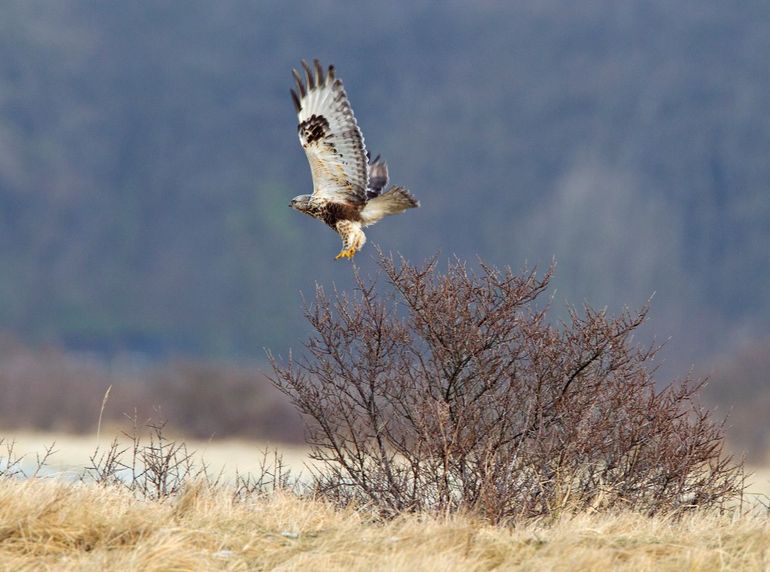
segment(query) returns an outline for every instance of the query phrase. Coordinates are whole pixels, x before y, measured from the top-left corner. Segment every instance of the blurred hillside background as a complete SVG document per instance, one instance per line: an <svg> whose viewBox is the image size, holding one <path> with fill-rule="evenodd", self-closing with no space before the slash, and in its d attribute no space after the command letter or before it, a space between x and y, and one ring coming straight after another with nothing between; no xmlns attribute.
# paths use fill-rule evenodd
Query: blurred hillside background
<svg viewBox="0 0 770 572"><path fill-rule="evenodd" d="M306 334L299 293L311 294L315 283L350 286L350 264L333 261L340 239L317 222L289 210L288 200L310 190L309 169L299 144L288 89L300 57L337 65L372 153L387 157L393 182L409 186L424 207L370 229L369 244L355 262L366 272L372 270L372 243L419 261L436 253L520 268L557 259L555 307L586 302L612 310L641 306L655 292L647 336L669 341L663 353L663 380L694 369L714 376L708 398L724 412L735 404L736 439L757 456L770 450L770 177L770 4L759 0L731 3L697 0L527 0L520 2L399 2L364 5L331 1L175 0L102 3L85 0L5 0L0 8L0 318L1 428L25 425L92 431L105 387L115 385L111 413L160 404L176 425L197 435L298 436L295 419L257 373L267 346L279 354L299 345ZM33 414L27 408L47 397L50 410Z"/></svg>

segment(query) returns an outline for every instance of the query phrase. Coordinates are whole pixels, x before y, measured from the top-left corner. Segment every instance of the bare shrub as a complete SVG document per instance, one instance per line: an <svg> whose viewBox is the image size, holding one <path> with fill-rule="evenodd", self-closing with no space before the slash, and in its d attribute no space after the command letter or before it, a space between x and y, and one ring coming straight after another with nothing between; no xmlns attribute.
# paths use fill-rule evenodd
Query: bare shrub
<svg viewBox="0 0 770 572"><path fill-rule="evenodd" d="M234 497L237 501L270 493L274 494L280 491L290 491L298 493L301 487L299 478L294 478L291 471L286 465L281 454L276 450L271 450L265 447L260 458L255 472L237 472L234 485Z"/></svg>
<svg viewBox="0 0 770 572"><path fill-rule="evenodd" d="M125 432L123 441L115 437L108 447L97 447L90 457L90 463L81 474L81 481L108 487L126 488L139 498L146 500L161 500L178 497L192 489L214 489L224 485L222 472L211 472L207 463L183 442L169 438L166 432L166 423L149 420L144 424L140 424L136 415L130 418L132 428ZM243 473L237 472L231 486L234 500L244 500L267 493L295 490L298 486L279 453L265 448L255 470Z"/></svg>
<svg viewBox="0 0 770 572"><path fill-rule="evenodd" d="M4 438L0 438L0 448L3 450L0 453L0 478L9 478L24 477L25 474L21 466L23 458L17 455L15 451L15 442Z"/></svg>
<svg viewBox="0 0 770 572"><path fill-rule="evenodd" d="M0 438L0 478L5 478L34 479L42 476L47 472L49 463L52 456L56 453L55 446L55 442L44 447L43 453L36 453L34 463L31 468L24 469L25 455L17 455L15 441L4 438Z"/></svg>
<svg viewBox="0 0 770 572"><path fill-rule="evenodd" d="M189 450L184 442L169 439L165 432L166 422L148 422L149 435L145 438L135 416L132 420L132 430L124 434L130 441L130 445L122 446L116 437L108 448L97 448L90 458L91 464L87 466L81 478L105 486L124 486L142 498L150 500L158 500L177 495L184 487L196 482L202 482L209 486L217 486L219 478L210 479L205 463L198 464L194 460L194 452Z"/></svg>
<svg viewBox="0 0 770 572"><path fill-rule="evenodd" d="M647 310L610 317L589 307L570 311L568 320L555 326L546 319L548 307L537 300L547 287L552 271L539 278L533 271L518 275L483 264L477 274L468 271L465 264L455 260L442 275L434 260L420 267L378 255L384 287L357 274L354 294L336 292L330 297L318 286L314 302L305 308L313 331L301 359L273 360L274 382L308 420L307 439L321 468L314 478L318 493L342 503L368 503L388 516L406 511L472 511L496 522L556 514L566 509L631 509L646 513L721 506L742 491L742 468L722 453L722 429L693 400L701 383L687 379L656 392L650 361L657 349L636 346L631 335L643 321Z"/></svg>

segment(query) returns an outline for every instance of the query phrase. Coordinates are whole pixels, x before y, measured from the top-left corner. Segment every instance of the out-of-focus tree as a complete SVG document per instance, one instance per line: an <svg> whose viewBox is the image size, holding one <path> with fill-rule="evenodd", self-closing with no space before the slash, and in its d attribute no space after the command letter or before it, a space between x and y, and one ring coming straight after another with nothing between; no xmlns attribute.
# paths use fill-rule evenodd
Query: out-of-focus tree
<svg viewBox="0 0 770 572"><path fill-rule="evenodd" d="M441 252L507 264L560 262L559 295L573 302L640 305L655 290L660 332L709 350L736 329L770 333L770 201L766 200L770 150L770 11L762 0L730 4L659 0L528 0L516 2L382 4L353 10L343 2L322 3L179 0L95 4L86 0L7 0L0 17L0 326L31 338L109 352L126 349L159 354L181 351L219 356L260 355L262 346L286 343L304 330L296 305L299 290L312 291L315 281L350 285L348 267L329 260L338 238L288 211L287 198L309 190L308 168L296 140L294 112L287 95L290 68L302 57L318 57L339 67L370 148L388 158L394 182L406 184L421 198L424 208L373 230L370 239L415 259Z"/></svg>
<svg viewBox="0 0 770 572"><path fill-rule="evenodd" d="M750 461L760 463L770 461L770 357L770 341L755 342L717 360L710 376L710 381L704 393L709 402L728 413L727 434L735 450L745 452Z"/></svg>

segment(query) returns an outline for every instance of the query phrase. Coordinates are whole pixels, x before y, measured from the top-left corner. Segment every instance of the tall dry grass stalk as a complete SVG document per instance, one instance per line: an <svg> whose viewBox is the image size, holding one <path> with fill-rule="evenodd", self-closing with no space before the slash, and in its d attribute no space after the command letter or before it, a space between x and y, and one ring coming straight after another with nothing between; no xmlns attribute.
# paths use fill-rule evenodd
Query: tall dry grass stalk
<svg viewBox="0 0 770 572"><path fill-rule="evenodd" d="M770 562L770 528L766 516L731 517L693 513L678 519L624 513L564 516L548 524L534 521L515 528L496 528L459 514L448 518L409 515L382 522L365 510L337 509L333 505L278 492L239 500L229 490L192 484L177 496L160 501L141 500L126 489L40 480L2 479L0 483L0 569L7 570L385 570L611 570L766 570Z"/></svg>
<svg viewBox="0 0 770 572"><path fill-rule="evenodd" d="M98 443L99 442L101 430L103 414L109 397L110 392L112 388L111 384L107 389L104 395L101 406L98 420L97 429L97 433L96 437Z"/></svg>

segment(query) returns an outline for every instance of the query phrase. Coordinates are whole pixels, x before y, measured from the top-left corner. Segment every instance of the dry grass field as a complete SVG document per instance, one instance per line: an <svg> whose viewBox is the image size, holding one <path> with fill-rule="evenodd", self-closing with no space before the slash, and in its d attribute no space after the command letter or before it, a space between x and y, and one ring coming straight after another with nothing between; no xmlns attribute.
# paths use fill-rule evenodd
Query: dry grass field
<svg viewBox="0 0 770 572"><path fill-rule="evenodd" d="M564 515L557 520L533 522L513 528L496 528L469 517L406 516L390 521L381 521L365 510L339 510L327 504L284 493L251 496L236 500L227 483L216 489L190 484L181 495L158 501L145 500L123 488L76 483L70 478L47 478L26 480L0 479L0 570L495 570L770 570L770 522L760 506L748 515L691 514L681 518L648 517L632 514L592 514ZM31 458L54 440L58 453L51 458L50 474L68 477L84 466L96 443L94 439L38 434L16 434L16 453L26 453ZM258 464L264 446L242 442L187 443L205 456L213 470L253 470ZM750 487L757 500L770 491L770 470L758 471ZM303 450L287 448L284 454L288 465L300 469L304 458Z"/></svg>
<svg viewBox="0 0 770 572"><path fill-rule="evenodd" d="M509 529L490 527L468 518L454 517L445 519L408 516L381 523L364 511L339 510L322 503L281 494L236 501L226 490L212 491L194 485L177 498L161 502L138 500L126 491L92 485L69 484L50 479L19 481L9 479L0 482L0 570L442 570L767 570L770 566L770 529L767 518L758 515L738 517L691 514L679 520L622 514L612 516L583 514Z"/></svg>

